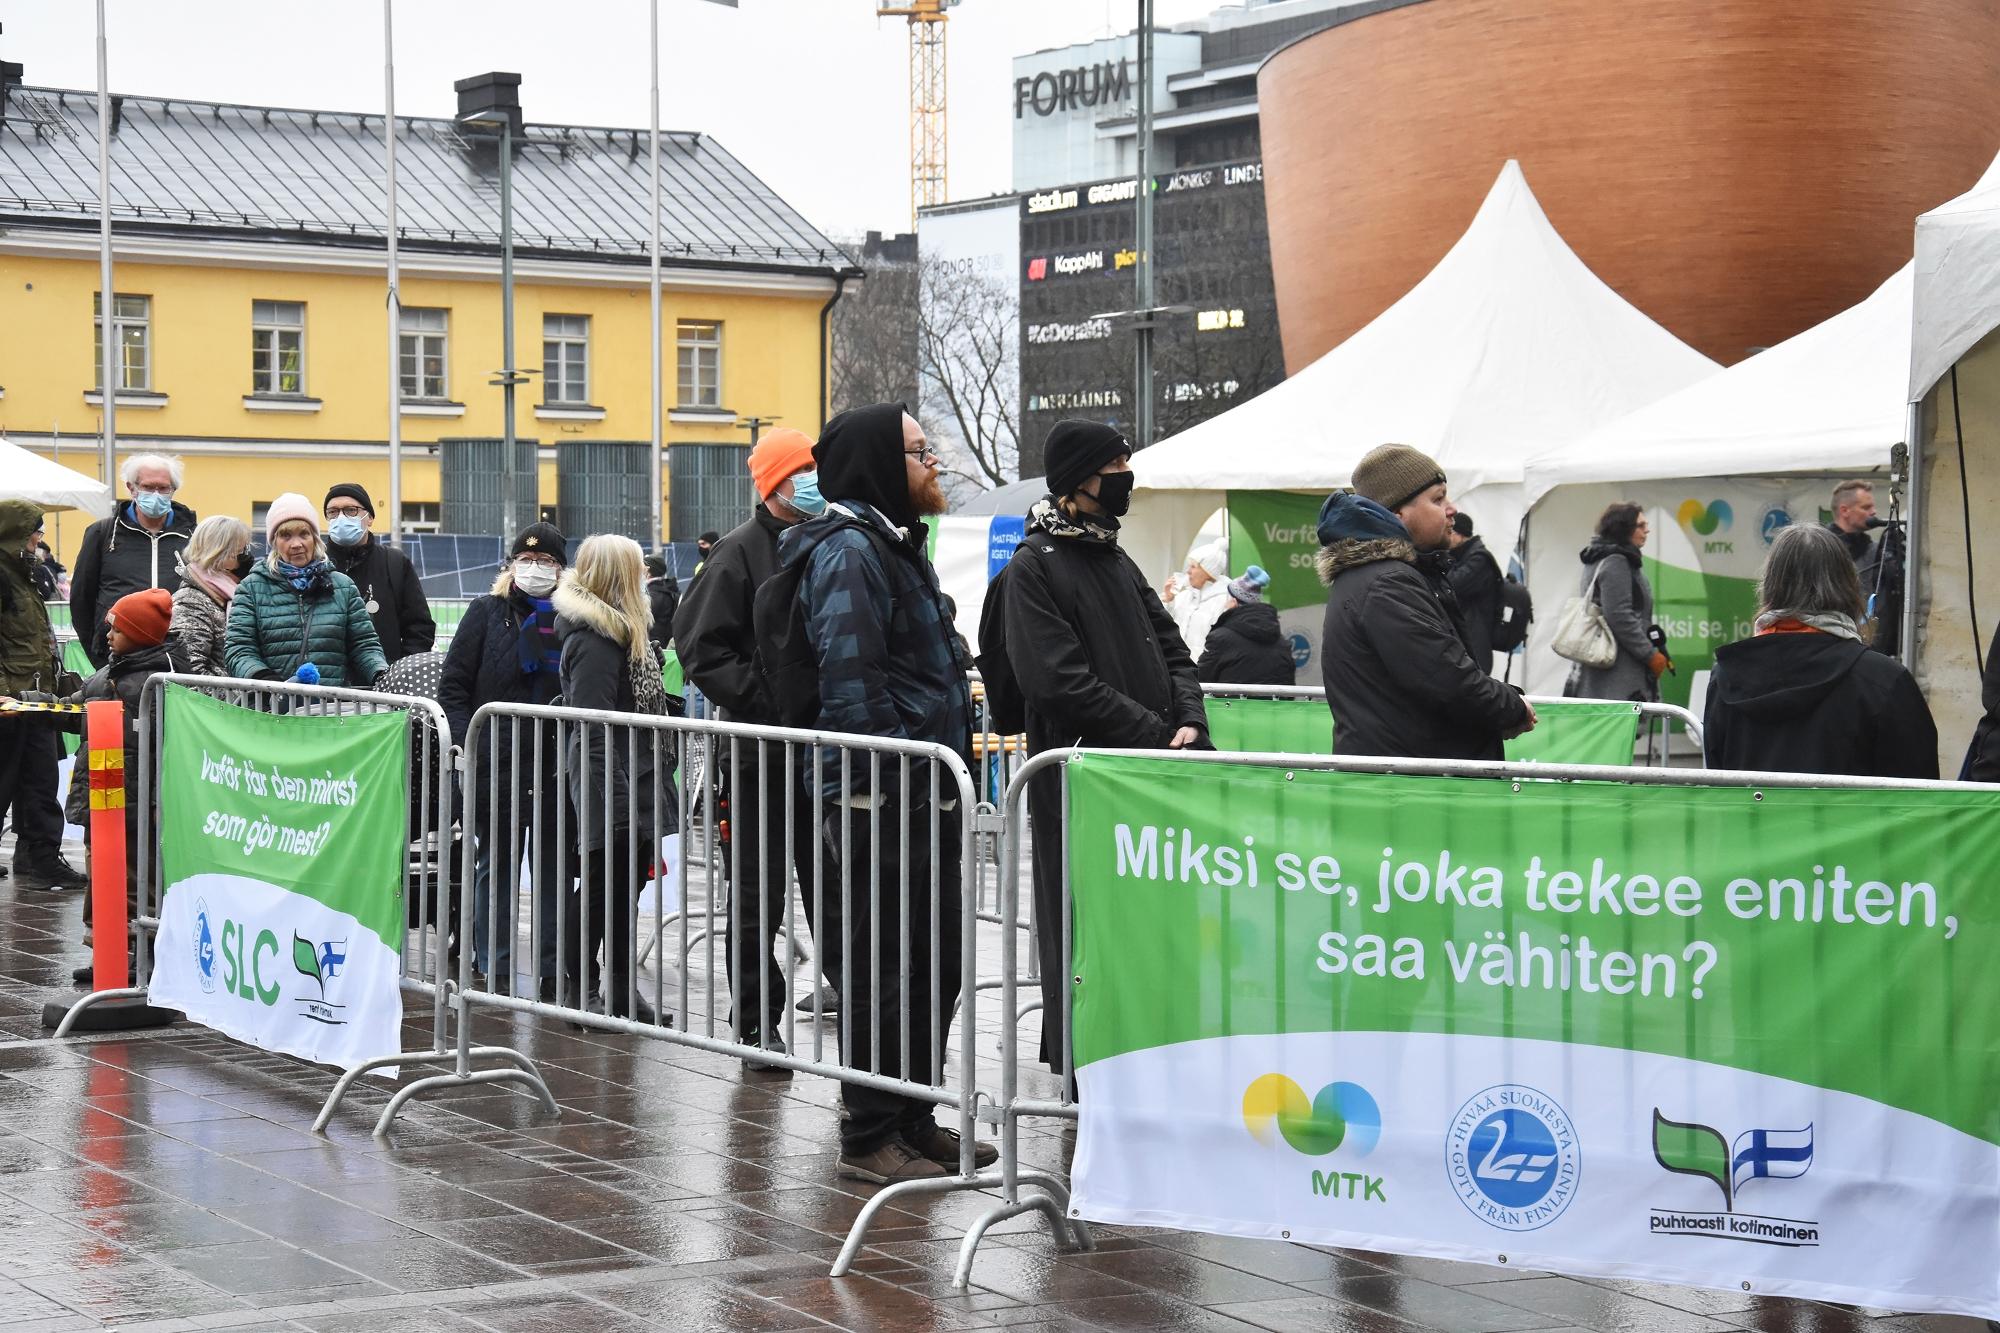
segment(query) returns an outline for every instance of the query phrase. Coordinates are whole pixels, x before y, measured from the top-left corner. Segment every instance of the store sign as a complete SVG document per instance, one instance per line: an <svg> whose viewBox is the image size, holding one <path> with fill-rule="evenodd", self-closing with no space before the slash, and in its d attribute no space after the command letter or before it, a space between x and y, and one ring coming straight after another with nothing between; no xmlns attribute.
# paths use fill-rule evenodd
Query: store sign
<svg viewBox="0 0 2000 1333"><path fill-rule="evenodd" d="M1114 270L1122 270L1136 265L1138 254L1135 249L1125 249L1114 252Z"/></svg>
<svg viewBox="0 0 2000 1333"><path fill-rule="evenodd" d="M1123 403L1122 391L1115 389L1073 391L1045 394L1029 394L1027 401L1028 411L1062 411L1091 408L1122 407Z"/></svg>
<svg viewBox="0 0 2000 1333"><path fill-rule="evenodd" d="M1076 322L1057 322L1026 325L1025 337L1030 344L1055 344L1101 340L1111 337L1112 327L1108 320L1090 319Z"/></svg>
<svg viewBox="0 0 2000 1333"><path fill-rule="evenodd" d="M1236 185L1250 183L1261 183L1263 179L1263 171L1261 162L1230 166L1223 168L1223 184L1228 185Z"/></svg>
<svg viewBox="0 0 2000 1333"><path fill-rule="evenodd" d="M1053 190L1032 194L1028 197L1027 209L1030 214L1038 214L1075 208L1078 203L1078 191L1072 188ZM1092 202L1096 202L1093 188Z"/></svg>
<svg viewBox="0 0 2000 1333"><path fill-rule="evenodd" d="M1197 312L1196 327L1199 332L1239 330L1245 327L1245 312L1241 309L1214 309Z"/></svg>
<svg viewBox="0 0 2000 1333"><path fill-rule="evenodd" d="M1120 181L1100 183L1089 187L1086 193L1087 201L1092 205L1136 200L1138 191L1136 178Z"/></svg>
<svg viewBox="0 0 2000 1333"><path fill-rule="evenodd" d="M1059 111L1070 112L1080 107L1093 107L1123 100L1131 95L1130 60L1121 59L1059 71L1043 71L1034 75L1017 78L1014 83L1014 114L1018 121L1031 108L1038 117L1047 117Z"/></svg>
<svg viewBox="0 0 2000 1333"><path fill-rule="evenodd" d="M1043 281L1052 273L1059 276L1072 276L1102 270L1105 266L1105 254L1101 249L1086 252L1048 257L1039 256L1030 260L1027 267L1027 276L1029 281Z"/></svg>
<svg viewBox="0 0 2000 1333"><path fill-rule="evenodd" d="M1170 385L1165 394L1168 401L1177 404L1219 400L1236 396L1242 387L1240 381L1229 379L1208 383L1180 382Z"/></svg>
<svg viewBox="0 0 2000 1333"><path fill-rule="evenodd" d="M1196 171L1180 172L1164 178L1159 188L1161 193L1171 193L1184 190L1206 188L1214 184L1216 179L1216 173L1212 168Z"/></svg>

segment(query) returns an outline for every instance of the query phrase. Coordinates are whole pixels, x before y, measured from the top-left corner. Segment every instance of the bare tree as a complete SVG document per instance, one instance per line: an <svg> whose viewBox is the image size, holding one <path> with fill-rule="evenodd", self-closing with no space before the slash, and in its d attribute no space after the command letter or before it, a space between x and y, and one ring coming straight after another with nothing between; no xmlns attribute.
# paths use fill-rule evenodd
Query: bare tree
<svg viewBox="0 0 2000 1333"><path fill-rule="evenodd" d="M995 488L1014 481L1018 464L1020 415L1019 334L1019 298L1010 278L974 261L949 262L927 257L919 261L919 315L917 327L922 409L940 450L949 488L957 493Z"/></svg>
<svg viewBox="0 0 2000 1333"><path fill-rule="evenodd" d="M830 410L836 412L871 403L900 402L916 407L920 394L918 371L918 270L916 264L863 253L859 261L865 275L834 307L831 323L830 372ZM850 252L861 253L861 246L850 246Z"/></svg>

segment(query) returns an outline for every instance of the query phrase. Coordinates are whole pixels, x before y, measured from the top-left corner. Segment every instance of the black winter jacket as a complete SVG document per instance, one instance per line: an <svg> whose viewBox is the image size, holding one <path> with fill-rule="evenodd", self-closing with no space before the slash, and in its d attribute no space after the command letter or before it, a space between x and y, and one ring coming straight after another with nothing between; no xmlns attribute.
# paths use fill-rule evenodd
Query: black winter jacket
<svg viewBox="0 0 2000 1333"><path fill-rule="evenodd" d="M1996 628L1992 646L1987 653L1982 684L1983 717L1976 727L1964 765L1962 776L1964 780L2000 784L2000 628Z"/></svg>
<svg viewBox="0 0 2000 1333"><path fill-rule="evenodd" d="M72 624L92 663L101 668L108 659L104 616L119 598L136 591L159 587L173 593L180 585L179 561L198 522L194 510L174 501L171 514L159 533L150 532L139 524L132 501L121 504L111 517L92 522L84 534L72 575L71 598Z"/></svg>
<svg viewBox="0 0 2000 1333"><path fill-rule="evenodd" d="M473 714L486 703L546 704L561 692L560 678L538 683L534 674L522 670L520 639L523 622L534 610L528 599L513 587L511 572L503 571L490 592L470 602L449 644L440 678L438 701L446 713L455 742L466 744ZM485 834L489 796L488 772L494 772L502 794L510 792L510 778L516 771L513 747L515 728L507 718L491 721L492 739L479 742L477 759L478 777L468 795L481 837ZM518 769L524 809L539 780L553 777L561 758L552 742L557 729L545 723L541 768L534 766L533 724L525 721L518 728L523 752ZM503 811L512 798L502 795Z"/></svg>
<svg viewBox="0 0 2000 1333"><path fill-rule="evenodd" d="M654 854L656 770L650 737L642 733L633 747L623 734L609 734L604 726L573 726L565 756L579 846L594 852L607 847L607 827L611 832L610 845L621 855L628 842L637 844L648 857ZM645 625L633 625L613 607L565 578L554 593L561 650L562 704L570 707L629 713L636 711L629 651L630 635L645 633ZM675 798L670 790L659 792L660 801L670 806Z"/></svg>
<svg viewBox="0 0 2000 1333"><path fill-rule="evenodd" d="M1402 524L1388 510L1350 493L1332 495L1321 511L1319 573L1330 589L1322 642L1322 666L1337 754L1442 759L1503 760L1503 735L1526 721L1527 707L1520 694L1473 663L1454 620L1441 570L1428 573L1419 562L1437 567L1436 554L1419 555Z"/></svg>
<svg viewBox="0 0 2000 1333"><path fill-rule="evenodd" d="M1710 768L1796 773L1934 779L1939 776L1936 725L1913 678L1899 663L1849 639L1818 633L1761 634L1717 649L1707 698L1704 737L1705 760Z"/></svg>
<svg viewBox="0 0 2000 1333"><path fill-rule="evenodd" d="M1277 611L1267 603L1253 602L1226 609L1211 628L1198 667L1199 679L1206 682L1259 685L1293 685L1297 675L1291 647L1281 628Z"/></svg>
<svg viewBox="0 0 2000 1333"><path fill-rule="evenodd" d="M1077 744L1122 748L1164 748L1181 726L1207 730L1199 673L1169 612L1129 555L1115 543L1080 537L1058 537L1032 527L988 592L981 624L997 624L1025 706L1029 749L1035 753ZM983 631L982 647L996 643L991 631Z"/></svg>
<svg viewBox="0 0 2000 1333"><path fill-rule="evenodd" d="M687 587L675 614L676 649L686 678L725 710L733 721L773 724L778 718L756 662L756 640L752 618L754 594L779 568L778 537L788 526L760 506L750 517L719 540Z"/></svg>
<svg viewBox="0 0 2000 1333"><path fill-rule="evenodd" d="M1493 633L1501 608L1501 572L1497 562L1480 537L1474 535L1453 552L1447 578L1458 606L1460 627L1467 652L1476 666L1490 673L1493 659Z"/></svg>
<svg viewBox="0 0 2000 1333"><path fill-rule="evenodd" d="M670 575L647 579L646 592L652 613L652 620L649 632L650 639L664 650L674 640L676 616L681 598L679 582Z"/></svg>
<svg viewBox="0 0 2000 1333"><path fill-rule="evenodd" d="M346 548L328 540L326 552L335 569L352 579L361 593L387 662L394 663L403 657L432 651L436 637L436 627L420 580L409 558L370 533L362 543Z"/></svg>

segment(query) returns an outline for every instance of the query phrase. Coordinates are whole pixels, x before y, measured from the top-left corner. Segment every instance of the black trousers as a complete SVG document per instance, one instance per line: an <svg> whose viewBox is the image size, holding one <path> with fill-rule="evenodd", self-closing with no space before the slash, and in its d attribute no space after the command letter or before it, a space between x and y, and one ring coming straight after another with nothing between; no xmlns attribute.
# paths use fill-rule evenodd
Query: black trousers
<svg viewBox="0 0 2000 1333"><path fill-rule="evenodd" d="M962 900L961 811L939 811L935 863L932 856L929 804L912 806L906 844L900 807L884 808L879 814L879 853L871 859L870 814L836 806L825 824L829 852L847 866L846 960L839 1028L845 1066L930 1085L941 1081L946 1040L961 990L963 904ZM935 1103L898 1093L843 1083L842 1153L867 1155L934 1114ZM903 902L903 867L908 866L908 901ZM842 826L848 835L843 859Z"/></svg>
<svg viewBox="0 0 2000 1333"><path fill-rule="evenodd" d="M790 997L785 974L772 949L780 927L785 923L794 871L803 907L798 919L812 932L817 966L830 985L839 988L842 955L839 864L818 835L819 801L812 793L807 756L794 757L788 826L784 756L780 747L766 747L760 761L755 743L737 740L732 761L727 740L719 744L728 762L731 844L722 861L731 885L726 917L729 943L726 957L732 999L732 1021L739 1035L783 1032L781 1019Z"/></svg>
<svg viewBox="0 0 2000 1333"><path fill-rule="evenodd" d="M1068 967L1062 941L1067 910L1062 893L1064 821L1060 769L1047 769L1029 779L1035 942L1037 951L1042 999L1040 1060L1054 1072L1063 1073L1068 1016L1063 983Z"/></svg>
<svg viewBox="0 0 2000 1333"><path fill-rule="evenodd" d="M575 997L579 980L585 992L601 991L613 1015L626 1011L627 988L633 974L637 893L647 877L653 858L647 846L634 844L618 829L606 847L587 852L579 891L563 892L563 970L568 980L559 987L559 995ZM604 952L601 967L597 956L601 948Z"/></svg>
<svg viewBox="0 0 2000 1333"><path fill-rule="evenodd" d="M25 866L60 853L65 821L58 797L60 748L57 730L48 719L29 716L13 720L0 747L0 813L8 813L15 836L14 858ZM77 781L86 780L86 775L78 773Z"/></svg>

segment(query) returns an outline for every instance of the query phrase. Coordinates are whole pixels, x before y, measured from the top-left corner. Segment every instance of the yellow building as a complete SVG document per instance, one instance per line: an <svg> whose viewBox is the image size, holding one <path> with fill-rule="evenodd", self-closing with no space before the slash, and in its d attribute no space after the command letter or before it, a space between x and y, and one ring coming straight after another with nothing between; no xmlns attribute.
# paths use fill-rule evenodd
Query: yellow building
<svg viewBox="0 0 2000 1333"><path fill-rule="evenodd" d="M113 177L118 453L168 452L187 464L182 499L198 511L261 520L263 506L287 489L318 499L332 483L359 480L375 496L379 528L388 527L388 342L382 117L114 96ZM512 168L516 365L532 377L517 393L516 435L539 443L539 505L571 529L647 535L651 414L647 138L641 131L533 125L519 128ZM852 271L844 254L705 135L663 134L663 378L667 535L683 541L738 520L749 500L743 460L752 418L816 431L825 414L825 315ZM402 478L405 530L497 532L499 448L460 443L502 436L502 343L497 142L451 121L398 118ZM95 475L100 448L95 95L15 86L0 96L0 435ZM74 515L60 529L59 555L72 553L83 527Z"/></svg>

